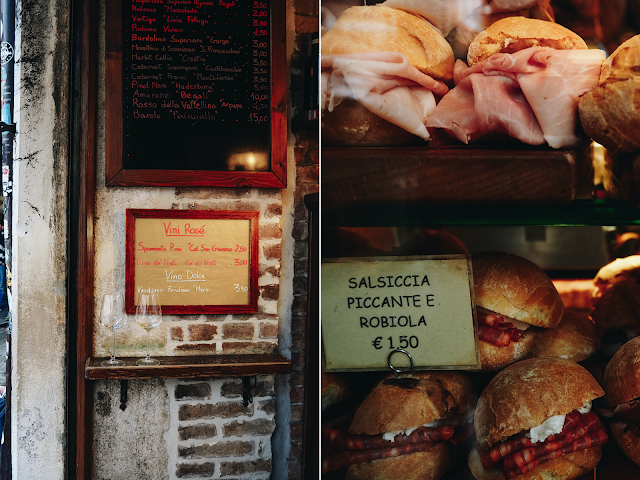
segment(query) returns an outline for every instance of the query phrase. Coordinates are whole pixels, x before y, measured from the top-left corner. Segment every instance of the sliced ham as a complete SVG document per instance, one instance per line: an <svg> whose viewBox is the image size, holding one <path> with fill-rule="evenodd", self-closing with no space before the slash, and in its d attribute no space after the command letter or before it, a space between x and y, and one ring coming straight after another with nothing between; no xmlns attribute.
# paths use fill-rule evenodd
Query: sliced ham
<svg viewBox="0 0 640 480"><path fill-rule="evenodd" d="M323 107L331 111L346 98L353 98L361 103L369 110L384 119L426 140L430 137L424 123L425 118L435 109L436 103L434 93L443 97L448 91L448 86L421 72L410 64L405 55L395 52L372 52L346 55L324 55L321 60L323 99Z"/></svg>
<svg viewBox="0 0 640 480"><path fill-rule="evenodd" d="M427 127L443 128L465 144L491 132L505 134L531 145L547 143L553 148L573 146L581 139L576 135L577 117L577 108L579 96L598 86L600 69L605 57L604 52L597 50L557 50L546 47L533 47L511 54L496 54L470 68L458 59L454 71L455 88L443 98L426 122Z"/></svg>

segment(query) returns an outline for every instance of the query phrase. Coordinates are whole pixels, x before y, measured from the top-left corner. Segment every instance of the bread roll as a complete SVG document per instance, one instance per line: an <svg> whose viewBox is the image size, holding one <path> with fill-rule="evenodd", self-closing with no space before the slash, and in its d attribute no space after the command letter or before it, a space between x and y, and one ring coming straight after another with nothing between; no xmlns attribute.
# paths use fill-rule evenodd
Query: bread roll
<svg viewBox="0 0 640 480"><path fill-rule="evenodd" d="M640 396L640 337L636 337L623 345L614 355L606 367L603 380L603 387L606 393L605 399L609 405L613 406L628 402Z"/></svg>
<svg viewBox="0 0 640 480"><path fill-rule="evenodd" d="M564 308L559 295L548 275L539 267L532 262L519 256L502 252L484 252L472 256L473 275L476 305L492 311L535 326L550 328L555 327L561 320Z"/></svg>
<svg viewBox="0 0 640 480"><path fill-rule="evenodd" d="M640 150L640 105L640 77L636 74L640 59L640 36L636 35L619 46L605 62L602 67L599 88L592 90L581 97L579 105L580 120L585 133L594 140L612 151L618 151L634 153Z"/></svg>
<svg viewBox="0 0 640 480"><path fill-rule="evenodd" d="M531 47L550 47L556 49L588 49L585 41L578 35L566 28L558 24L542 20L522 17L508 17L494 23L476 37L469 47L468 56L468 64L471 66L484 60L496 53L513 53Z"/></svg>
<svg viewBox="0 0 640 480"><path fill-rule="evenodd" d="M600 346L599 336L596 331L595 323L591 320L587 314L569 310L565 310L561 321L556 328L538 331L527 357L533 358L538 357L559 357L568 359L576 362L580 362L590 357Z"/></svg>
<svg viewBox="0 0 640 480"><path fill-rule="evenodd" d="M587 370L574 362L559 358L545 357L524 360L507 367L496 375L482 393L477 403L474 421L477 439L480 446L485 449L522 431L540 425L550 417L558 415L565 415L604 395L604 391Z"/></svg>
<svg viewBox="0 0 640 480"><path fill-rule="evenodd" d="M393 432L421 425L462 413L474 406L475 400L469 375L462 372L423 371L411 376L420 380L414 388L407 388L385 383L385 379L378 383L359 407L349 428L349 433L354 434L376 435L380 433ZM393 378L393 374L386 378Z"/></svg>
<svg viewBox="0 0 640 480"><path fill-rule="evenodd" d="M412 65L421 71L437 79L450 80L453 76L454 56L451 48L442 35L423 19L403 11L387 7L374 5L352 7L344 11L330 30L323 35L321 45L322 55L373 52L399 52L404 54Z"/></svg>
<svg viewBox="0 0 640 480"><path fill-rule="evenodd" d="M353 99L345 99L331 111L325 110L323 114L322 125L322 145L327 146L395 146L424 145L425 141L421 138L371 112L359 102Z"/></svg>

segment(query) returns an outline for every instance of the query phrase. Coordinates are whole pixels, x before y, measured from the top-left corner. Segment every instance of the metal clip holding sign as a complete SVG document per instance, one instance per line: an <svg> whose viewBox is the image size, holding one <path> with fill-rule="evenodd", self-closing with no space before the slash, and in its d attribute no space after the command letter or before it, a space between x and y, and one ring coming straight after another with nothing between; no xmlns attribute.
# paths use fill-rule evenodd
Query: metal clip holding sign
<svg viewBox="0 0 640 480"><path fill-rule="evenodd" d="M388 360L387 360L389 368L395 373L395 377L385 380L384 384L397 386L401 388L410 389L415 387L419 381L419 379L415 377L415 369L412 357L406 350L400 349L394 349L388 356ZM402 353L408 356L410 362L411 376L403 376L403 371L391 364L391 358L396 353Z"/></svg>

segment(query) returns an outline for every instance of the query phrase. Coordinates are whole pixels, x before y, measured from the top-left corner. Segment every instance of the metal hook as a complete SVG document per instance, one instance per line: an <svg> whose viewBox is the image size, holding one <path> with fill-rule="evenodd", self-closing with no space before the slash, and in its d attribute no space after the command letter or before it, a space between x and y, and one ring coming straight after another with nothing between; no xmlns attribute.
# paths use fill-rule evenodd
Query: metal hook
<svg viewBox="0 0 640 480"><path fill-rule="evenodd" d="M391 351L388 357L388 366L395 374L397 378L402 372L399 368L395 368L391 363L391 357L396 353L401 353L406 354L410 361L411 374L415 376L415 370L413 360L411 355L405 350L401 349L398 349Z"/></svg>

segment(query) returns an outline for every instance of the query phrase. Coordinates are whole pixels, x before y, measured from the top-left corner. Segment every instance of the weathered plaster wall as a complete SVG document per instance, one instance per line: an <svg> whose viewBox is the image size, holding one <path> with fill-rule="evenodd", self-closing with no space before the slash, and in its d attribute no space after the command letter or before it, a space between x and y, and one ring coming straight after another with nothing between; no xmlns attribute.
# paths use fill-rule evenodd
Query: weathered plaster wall
<svg viewBox="0 0 640 480"><path fill-rule="evenodd" d="M96 382L94 421L94 452L95 478L171 479L210 476L214 478L287 479L288 440L271 445L272 432L278 428L288 438L290 411L288 405L288 376L259 377L253 403L243 406L239 379L200 379L192 381L162 380L129 382L128 396L134 395L147 400L128 402L124 411L120 409L120 383L113 381ZM293 299L293 195L295 187L295 170L289 160L288 186L285 190L204 188L105 188L104 183L104 64L99 62L97 177L95 236L95 297L124 288L125 228L125 208L256 210L260 212L259 275L260 294L257 315L165 315L163 326L152 333L154 355L249 353L271 351L275 346L288 357L291 343L291 306ZM146 333L132 321L117 332L119 356L142 356ZM95 321L94 351L95 355L107 355L110 337ZM141 448L145 461L139 461L134 455L114 454L113 431L124 433L118 439L117 452L134 452ZM104 59L104 39L102 34L98 59ZM293 158L293 138L289 138L288 157ZM101 1L101 25L104 25L104 1ZM279 406L276 414L276 398Z"/></svg>
<svg viewBox="0 0 640 480"><path fill-rule="evenodd" d="M12 313L13 317L12 351L14 355L12 367L12 455L14 479L42 479L45 472L47 478L60 479L65 477L65 460L66 439L64 423L65 407L66 288L68 121L69 13L68 2L51 0L17 0L16 14L15 115L14 120L19 126L14 148L13 203Z"/></svg>

